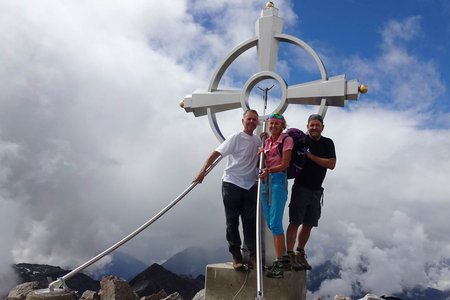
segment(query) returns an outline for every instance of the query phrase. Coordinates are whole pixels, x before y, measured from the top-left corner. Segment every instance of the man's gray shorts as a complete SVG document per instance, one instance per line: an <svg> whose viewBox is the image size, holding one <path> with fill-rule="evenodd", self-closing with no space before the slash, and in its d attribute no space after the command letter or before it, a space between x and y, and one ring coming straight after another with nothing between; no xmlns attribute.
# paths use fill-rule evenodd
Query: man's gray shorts
<svg viewBox="0 0 450 300"><path fill-rule="evenodd" d="M323 189L317 190L312 190L294 183L292 189L291 198L289 206L289 223L297 225L300 225L304 223L315 227L318 226L318 220L320 219L321 211L321 202L323 195Z"/></svg>

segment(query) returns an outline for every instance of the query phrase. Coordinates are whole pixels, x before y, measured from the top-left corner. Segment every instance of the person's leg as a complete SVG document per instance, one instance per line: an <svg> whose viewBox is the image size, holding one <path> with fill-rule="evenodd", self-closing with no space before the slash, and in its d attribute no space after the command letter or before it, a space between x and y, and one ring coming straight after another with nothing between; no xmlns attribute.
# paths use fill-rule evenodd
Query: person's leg
<svg viewBox="0 0 450 300"><path fill-rule="evenodd" d="M297 261L297 257L294 249L297 239L299 232L299 226L303 221L306 210L307 204L305 197L302 192L302 188L298 184L294 183L292 187L292 191L291 196L289 207L289 224L286 233L286 243L287 253L290 259L292 269L296 271L303 270L306 268Z"/></svg>
<svg viewBox="0 0 450 300"><path fill-rule="evenodd" d="M289 260L285 254L285 234L279 234L277 235L273 235L274 245L275 251L277 258L273 263L273 264L269 269L267 273L266 272L267 277L274 278L280 278L284 277L284 271L291 270L291 266Z"/></svg>
<svg viewBox="0 0 450 300"><path fill-rule="evenodd" d="M241 215L242 219L243 227L244 242L248 249L250 257L256 256L256 220L257 198L257 185L254 185L251 189L245 192L245 196L243 199L243 203Z"/></svg>
<svg viewBox="0 0 450 300"><path fill-rule="evenodd" d="M297 253L295 254L296 262L301 265L304 269L309 270L313 269L312 268L306 259L306 254L304 249L309 238L313 226L306 224L302 224L298 235L298 240Z"/></svg>
<svg viewBox="0 0 450 300"><path fill-rule="evenodd" d="M309 239L313 226L306 224L302 224L300 228L300 230L298 234L298 244L297 249L305 250L304 249Z"/></svg>
<svg viewBox="0 0 450 300"><path fill-rule="evenodd" d="M299 226L300 225L298 225L291 223L288 226L286 233L286 248L287 252L293 252L294 248L297 238L297 234Z"/></svg>
<svg viewBox="0 0 450 300"><path fill-rule="evenodd" d="M283 234L279 234L277 235L273 235L274 244L275 252L277 259L281 258L286 253L285 244L285 235Z"/></svg>
<svg viewBox="0 0 450 300"><path fill-rule="evenodd" d="M306 259L305 247L310 237L312 228L318 226L318 220L320 219L321 211L321 201L323 194L323 190L312 190L304 189L305 200L308 202L308 205L303 224L301 226L300 230L298 234L298 241L296 258L297 262L303 266L307 270L311 270L311 266L309 264Z"/></svg>
<svg viewBox="0 0 450 300"><path fill-rule="evenodd" d="M233 266L235 269L239 269L243 267L242 262L242 256L240 250L241 246L241 242L239 230L239 217L241 209L240 198L241 193L240 188L230 183L223 182L222 187L222 193L225 212L226 224L226 238L228 242L229 250L233 257Z"/></svg>
<svg viewBox="0 0 450 300"><path fill-rule="evenodd" d="M308 205L305 214L298 236L298 243L297 248L303 250L305 247L310 237L312 228L318 226L318 222L320 218L321 214L321 201L323 194L323 190L311 190L304 188L302 190L302 196Z"/></svg>
<svg viewBox="0 0 450 300"><path fill-rule="evenodd" d="M287 198L287 179L285 173L276 173L272 175L271 196L272 202L270 208L270 224L269 228L272 230L275 253L277 258L267 276L278 278L282 277L285 270L290 270L291 266L289 258L286 254L286 243L283 226L283 218L284 210Z"/></svg>
<svg viewBox="0 0 450 300"><path fill-rule="evenodd" d="M285 238L283 226L283 218L284 210L287 198L287 179L285 173L275 173L271 174L272 178L271 183L271 198L272 202L270 206L270 213L269 227L272 232L274 240L275 253L278 259L285 255L286 247L285 242Z"/></svg>
<svg viewBox="0 0 450 300"><path fill-rule="evenodd" d="M272 232L274 241L274 246L275 252L277 259L279 259L286 254L286 247L285 238L282 221L285 201L282 201L282 199L277 199L273 196L273 201L270 210L270 223L269 227Z"/></svg>
<svg viewBox="0 0 450 300"><path fill-rule="evenodd" d="M290 252L294 251L294 249L297 239L299 225L303 223L304 217L306 210L306 202L302 193L302 189L298 184L294 183L292 187L292 191L289 206L289 223L286 234L286 240L287 251Z"/></svg>

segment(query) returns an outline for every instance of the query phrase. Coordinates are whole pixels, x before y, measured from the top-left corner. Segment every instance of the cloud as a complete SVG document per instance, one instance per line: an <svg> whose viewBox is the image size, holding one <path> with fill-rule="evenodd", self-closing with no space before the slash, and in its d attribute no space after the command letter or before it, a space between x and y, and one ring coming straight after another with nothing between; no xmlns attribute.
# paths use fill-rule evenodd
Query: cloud
<svg viewBox="0 0 450 300"><path fill-rule="evenodd" d="M2 241L0 245L0 295L8 294L9 287L13 286L16 280L16 276L11 267L12 256L11 251L11 246L14 241L15 235L17 228L17 223L15 219L10 217L20 214L19 210L16 204L11 200L9 191L4 187L12 184L10 180L12 172L10 164L18 155L19 147L15 144L0 140L0 219L4 223L2 227L1 237Z"/></svg>
<svg viewBox="0 0 450 300"><path fill-rule="evenodd" d="M76 2L53 3L42 1L33 5L25 2L2 2L0 10L2 54L0 72L2 88L0 122L2 213L2 267L11 261L47 263L64 266L75 266L113 244L156 213L173 195L166 190L173 189L172 181L178 183L175 188L180 190L188 184L194 171L185 161L186 155L180 154L179 145L188 144L194 132L207 134L200 123L185 126L189 119L178 106L179 100L199 82L204 82L199 71L195 79L177 60L177 54L152 50L149 44L152 32L144 21L158 17L161 12L169 18L162 26L170 22L175 25L184 14L182 2L174 3L164 11L154 8L153 3L118 4L107 10L101 7ZM170 238L144 257L150 260L165 258ZM177 173L173 173L173 166L163 161L177 163ZM214 140L204 143L210 150Z"/></svg>
<svg viewBox="0 0 450 300"><path fill-rule="evenodd" d="M349 109L328 109L324 134L335 139L338 159L336 169L328 172L325 185L325 195L322 219L318 229L314 232L308 245L311 262L316 265L330 259L337 263L342 270L337 279L324 281L319 290L309 294L312 298L323 297L332 297L337 294L352 295L370 292L377 294L392 294L415 286L434 287L447 291L449 278L448 250L450 242L447 236L447 221L444 212L449 210L448 197L450 191L446 179L450 169L449 139L450 135L447 111L437 111L438 98L448 89L433 60L411 52L411 45L419 40L421 32L420 17L413 17L402 20L392 20L383 26L379 57L372 59L353 57L343 62L344 68L361 81L369 85L369 93L361 97L357 103L349 103Z"/></svg>
<svg viewBox="0 0 450 300"><path fill-rule="evenodd" d="M440 262L445 254L442 250L442 245L448 247L448 243L437 243L429 238L425 232L423 224L399 211L395 211L385 217L390 221L380 220L378 229L385 239L381 241L367 237L375 235L368 224L337 222L337 229L333 238L341 241L343 251L338 251L331 255L333 261L341 267L339 278L323 281L319 290L311 294L314 299L319 296L327 296L331 297L336 294L356 295L370 292L381 295L399 293L405 289L409 289L418 286L448 288L448 264ZM427 266L431 261L435 262L431 272Z"/></svg>
<svg viewBox="0 0 450 300"><path fill-rule="evenodd" d="M2 213L1 224L2 246L0 254L2 278L12 278L3 266L13 262L47 263L67 267L74 267L93 257L131 232L155 215L187 187L207 156L218 143L208 127L206 118L196 120L177 105L185 95L198 88L207 87L211 73L226 50L223 44L233 44L248 32L229 31L228 37L221 34L226 30L211 31L190 12L186 1L154 2L113 3L53 2L41 0L32 4L22 1L1 1L0 6L0 86L2 90L0 101L0 182ZM159 221L123 248L148 264L162 260L190 245L204 245L215 248L224 242L224 219L220 193L220 176L223 165L212 172L209 178ZM230 3L220 16L240 27L250 19L236 16L249 15L255 20L261 8L254 2L239 9L240 3ZM240 112L232 119L240 129ZM205 7L203 11L207 14L211 8ZM254 20L249 30L253 34ZM204 233L205 223L209 231Z"/></svg>

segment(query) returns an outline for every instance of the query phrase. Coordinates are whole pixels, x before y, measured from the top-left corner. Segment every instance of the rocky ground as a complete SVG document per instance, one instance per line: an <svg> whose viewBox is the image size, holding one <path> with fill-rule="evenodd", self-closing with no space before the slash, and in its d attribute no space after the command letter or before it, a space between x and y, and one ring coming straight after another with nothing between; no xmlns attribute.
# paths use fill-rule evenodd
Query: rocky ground
<svg viewBox="0 0 450 300"><path fill-rule="evenodd" d="M125 280L114 276L104 276L100 282L100 288L98 291L86 290L80 295L77 291L61 291L58 289L52 296L52 293L46 294L42 294L42 289L39 289L39 282L35 281L23 283L11 290L5 300L32 300L36 299L69 300L76 300L80 299L87 300L181 300L185 299L177 292L168 295L166 291L163 289L156 293L140 297ZM203 290L200 290L191 300L203 300L204 298Z"/></svg>
<svg viewBox="0 0 450 300"><path fill-rule="evenodd" d="M203 299L203 293L204 277L200 276L194 279L187 276L180 276L164 269L163 267L157 264L154 264L139 274L129 282L116 276L105 276L99 281L95 280L84 274L78 274L65 282L69 289L68 294L70 299L111 300L137 300L183 299L187 300L194 299L198 300ZM0 297L6 300L34 300L36 290L48 289L49 282L62 277L70 272L70 270L65 270L55 266L21 263L13 266L21 280L20 284L10 291L6 298ZM69 299L64 297L61 300Z"/></svg>

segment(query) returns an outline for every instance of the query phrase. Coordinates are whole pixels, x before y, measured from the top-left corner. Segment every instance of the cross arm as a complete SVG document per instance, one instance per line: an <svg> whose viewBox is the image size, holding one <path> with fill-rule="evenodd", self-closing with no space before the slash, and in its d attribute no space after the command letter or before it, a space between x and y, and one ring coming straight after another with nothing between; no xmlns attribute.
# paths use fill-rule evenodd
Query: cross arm
<svg viewBox="0 0 450 300"><path fill-rule="evenodd" d="M338 106L343 107L345 103L345 100L357 100L360 90L360 83L356 80L347 80L343 74L338 76L332 77L325 81L321 80L314 81L296 85L290 86L287 91L287 99L288 103L314 105L320 105L322 99L326 99L329 106Z"/></svg>
<svg viewBox="0 0 450 300"><path fill-rule="evenodd" d="M207 114L207 108L211 108L212 112L220 112L238 108L242 107L241 106L241 91L225 90L217 90L212 92L202 91L196 91L190 95L187 95L184 99L180 104L181 107L185 109L186 112L191 112L197 117L202 116Z"/></svg>

